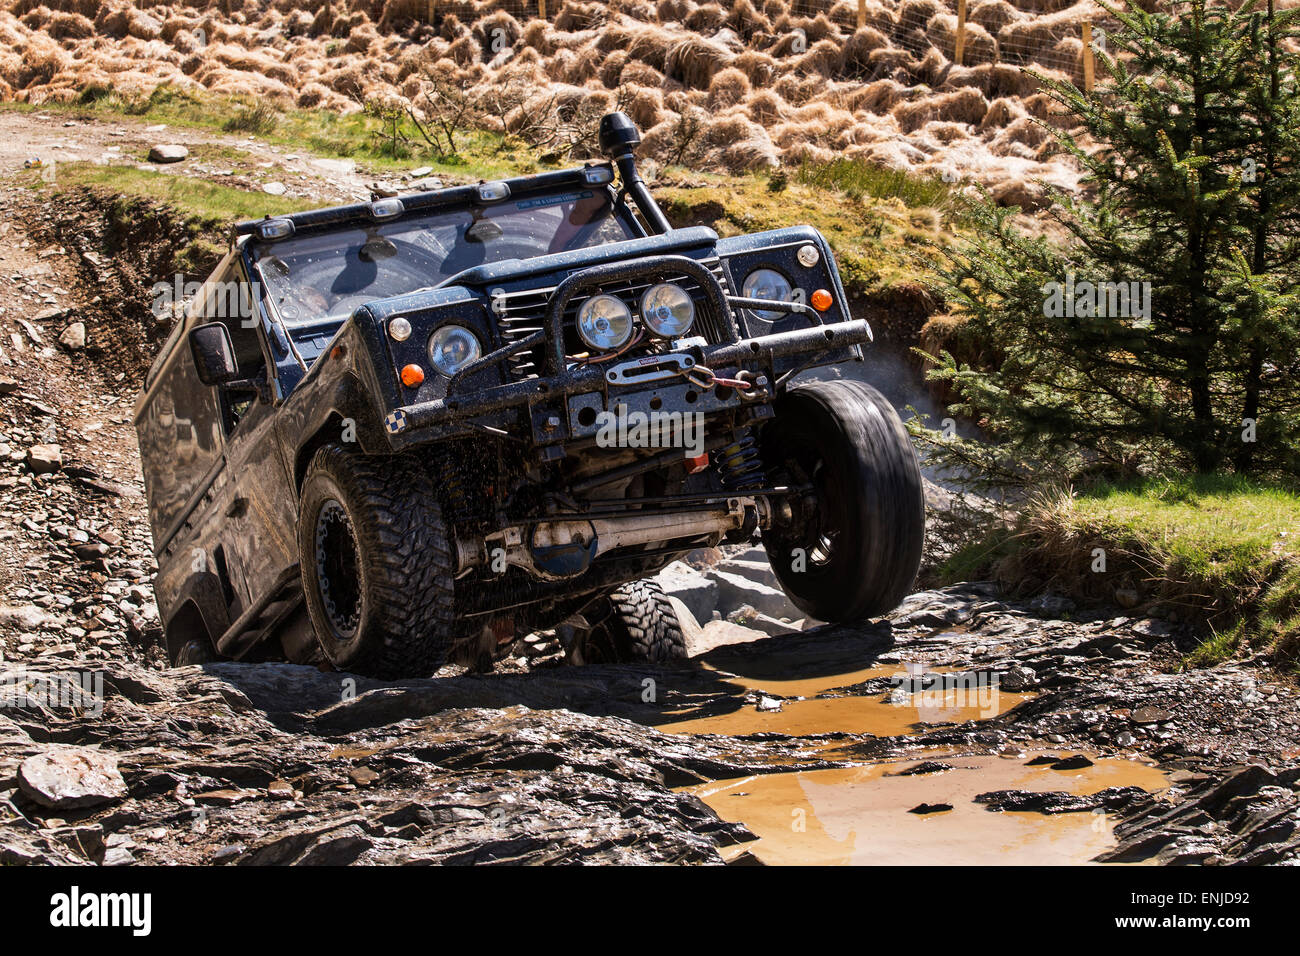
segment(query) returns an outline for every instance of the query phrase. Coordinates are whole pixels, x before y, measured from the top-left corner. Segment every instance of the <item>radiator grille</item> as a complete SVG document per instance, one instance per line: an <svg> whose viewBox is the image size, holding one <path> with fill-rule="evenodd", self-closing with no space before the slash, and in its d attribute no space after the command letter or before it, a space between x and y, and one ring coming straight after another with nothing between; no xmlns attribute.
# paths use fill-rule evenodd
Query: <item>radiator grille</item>
<svg viewBox="0 0 1300 956"><path fill-rule="evenodd" d="M624 301L640 324L639 305L641 296L650 286L662 281L678 283L697 300L696 322L689 334L703 336L711 345L731 341L737 334L734 318L729 313L718 320L703 303L703 296L698 282L683 275L669 273L660 278L639 278L608 283L596 290L576 296L566 309L563 323L566 354L575 354L589 350L576 333L576 314L583 302L595 294L614 295ZM556 286L490 294L504 344L513 344L542 329L547 305ZM517 354L508 361L513 381L537 378L543 373L545 346ZM731 294L720 259L712 258L700 260L720 282L725 296ZM631 356L650 350L650 341L644 341L627 353Z"/></svg>

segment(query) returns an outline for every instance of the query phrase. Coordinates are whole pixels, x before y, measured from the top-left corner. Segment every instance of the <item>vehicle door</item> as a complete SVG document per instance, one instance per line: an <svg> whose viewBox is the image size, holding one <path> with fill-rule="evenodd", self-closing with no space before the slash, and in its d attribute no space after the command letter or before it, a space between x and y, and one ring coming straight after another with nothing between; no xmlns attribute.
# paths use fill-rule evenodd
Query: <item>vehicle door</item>
<svg viewBox="0 0 1300 956"><path fill-rule="evenodd" d="M262 312L240 263L236 260L209 301L208 319L224 323L230 335L240 379L233 383L215 387L224 444L227 477L216 505L220 511L219 556L232 622L251 607L258 606L297 561L293 486L276 439L274 389L268 378L268 350Z"/></svg>
<svg viewBox="0 0 1300 956"><path fill-rule="evenodd" d="M212 502L225 480L224 441L215 391L199 382L190 348L179 328L141 401L137 414L143 475L148 493L150 522L158 564L156 587L161 614L166 622L184 599L192 599L200 606L210 629L220 629L226 624L213 573L211 555L213 527Z"/></svg>

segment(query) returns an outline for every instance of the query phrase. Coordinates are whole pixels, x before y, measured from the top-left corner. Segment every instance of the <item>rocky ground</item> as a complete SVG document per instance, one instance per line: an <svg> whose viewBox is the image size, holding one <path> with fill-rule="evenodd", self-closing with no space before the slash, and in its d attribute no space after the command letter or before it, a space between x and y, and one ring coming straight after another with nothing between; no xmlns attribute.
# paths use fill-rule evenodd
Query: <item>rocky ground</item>
<svg viewBox="0 0 1300 956"><path fill-rule="evenodd" d="M1081 606L1048 595L1025 604L1006 602L986 583L915 594L888 619L846 629L804 621L780 598L759 552L702 554L660 575L688 617L691 658L673 667L564 667L546 635L521 640L491 674L448 668L433 679L388 683L271 662L167 669L162 656L130 403L149 341L114 338L115 297L133 278L68 206L43 207L3 184L0 229L0 808L0 863L170 863L625 862L742 863L821 859L796 840L776 856L777 835L737 797L761 790L760 781L798 780L802 789L778 815L806 806L828 834L869 861L881 830L914 818L965 820L987 862L1000 860L999 826L1016 826L1033 849L1043 821L1101 831L1072 862L1288 863L1300 860L1300 699L1254 661L1180 673L1191 636L1163 621ZM878 799L848 837L828 822L869 799L849 786L819 805L812 782L872 767L935 781L937 796ZM944 859L941 822L915 850L919 859ZM21 147L0 153L4 174L12 171Z"/></svg>
<svg viewBox="0 0 1300 956"><path fill-rule="evenodd" d="M694 862L754 862L764 855L744 823L724 820L685 788L712 781L906 761L911 772L943 772L978 754L995 754L1023 764L1051 755L1058 769L1082 769L1118 757L1153 763L1166 773L1166 788L1108 787L1084 794L990 788L976 799L991 813L1056 814L1106 810L1115 830L1104 861L1275 863L1297 860L1300 716L1295 695L1243 666L1180 675L1167 670L1178 642L1162 622L1080 614L1064 621L1062 604L1005 605L987 585L973 584L915 595L888 620L857 628L819 627L772 637L720 620L693 634L694 657L678 666L577 668L512 661L523 673L459 674L389 684L282 664L223 664L163 671L119 658L25 667L29 701L1 715L0 793L6 798L0 853L3 862L126 863ZM1018 706L997 716L955 722L918 707L906 729L878 727L879 734L783 725L813 703L866 719L918 691L973 674L995 675ZM774 729L733 736L708 734L709 721L770 713ZM82 666L103 671L103 697L83 683L51 689L49 682ZM806 700L779 692L792 679L826 685ZM689 720L697 733L674 732ZM894 806L900 818L918 807Z"/></svg>

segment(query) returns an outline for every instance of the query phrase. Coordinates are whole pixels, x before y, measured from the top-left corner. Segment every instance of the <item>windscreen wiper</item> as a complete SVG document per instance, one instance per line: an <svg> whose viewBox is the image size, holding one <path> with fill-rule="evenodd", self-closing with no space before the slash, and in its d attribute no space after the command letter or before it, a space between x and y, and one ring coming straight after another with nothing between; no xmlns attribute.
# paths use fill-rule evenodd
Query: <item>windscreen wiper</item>
<svg viewBox="0 0 1300 956"><path fill-rule="evenodd" d="M459 284L463 278L483 268L488 263L483 263L460 271L432 286L418 291L431 291ZM516 258L492 262L491 266L502 266L523 261Z"/></svg>

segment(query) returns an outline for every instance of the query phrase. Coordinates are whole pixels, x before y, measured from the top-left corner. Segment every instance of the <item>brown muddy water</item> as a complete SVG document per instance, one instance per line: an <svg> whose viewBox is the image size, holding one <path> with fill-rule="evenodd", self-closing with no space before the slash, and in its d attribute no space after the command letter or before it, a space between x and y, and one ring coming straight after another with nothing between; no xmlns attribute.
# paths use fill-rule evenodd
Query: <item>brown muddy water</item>
<svg viewBox="0 0 1300 956"><path fill-rule="evenodd" d="M764 775L687 787L726 820L743 822L760 839L730 849L732 857L746 850L767 864L908 864L1081 865L1115 845L1109 817L1103 812L1043 814L1034 812L994 812L972 801L977 794L997 790L1063 791L1085 795L1112 786L1138 786L1152 792L1166 788L1163 772L1135 761L1102 758L1081 771L1057 771L1044 766L1024 766L1034 753L1009 758L983 755L926 755L952 764L953 770L900 777L916 760L870 764L854 768ZM921 805L951 804L951 810L920 814L908 811Z"/></svg>
<svg viewBox="0 0 1300 956"><path fill-rule="evenodd" d="M1004 713L1033 695L1003 692L987 681L966 679L961 686L939 687L944 675L954 675L954 668L913 663L880 665L848 672L787 679L773 679L718 672L720 678L735 687L756 692L776 698L800 698L780 700L780 709L764 710L751 704L725 714L690 719L690 711L668 712L673 721L661 724L659 729L670 733L743 735L770 732L801 736L831 733L868 734L879 737L905 736L928 725L987 719ZM888 692L862 696L821 696L874 679L919 680L923 677L934 685L909 694L899 686Z"/></svg>
<svg viewBox="0 0 1300 956"><path fill-rule="evenodd" d="M1153 793L1168 787L1164 772L1134 760L1095 757L1092 766L1067 771L1026 764L1046 751L1031 751L1010 756L927 749L908 760L868 763L855 767L758 775L682 788L699 797L725 819L744 823L760 839L730 849L723 856L731 860L747 851L764 863L780 865L924 864L1079 865L1115 846L1111 817L1103 811L1062 813L995 812L973 801L978 794L1001 790L1092 794L1109 787L1136 786ZM665 723L658 728L670 733L743 735L770 732L802 737L833 732L905 739L930 724L984 720L1004 713L1034 695L1004 692L987 685L909 690L905 686L866 696L815 696L878 678L899 678L910 672L897 664L805 679L770 680L720 673L727 682L769 695L807 698L781 700L781 710L764 711L751 704L726 714ZM950 765L941 772L902 774L923 759ZM938 805L952 807L919 814L913 808ZM951 669L925 667L925 674L951 673Z"/></svg>
<svg viewBox="0 0 1300 956"><path fill-rule="evenodd" d="M661 725L659 729L670 733L743 735L770 732L801 736L831 733L866 734L879 737L892 737L906 735L922 728L927 724L954 723L991 718L1004 713L1033 695L1002 692L986 686L972 689L951 688L885 696L845 696L781 701L781 711L762 711L751 705L726 714ZM783 694L769 681L762 689Z"/></svg>

